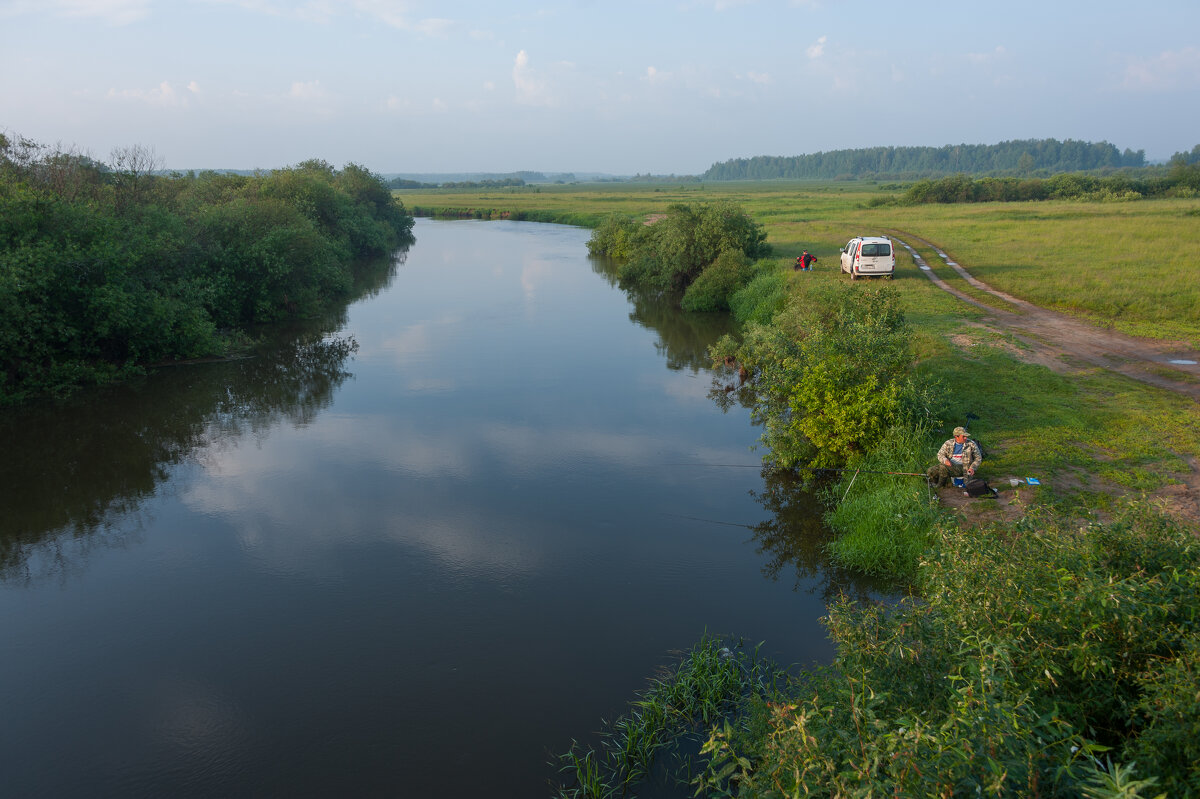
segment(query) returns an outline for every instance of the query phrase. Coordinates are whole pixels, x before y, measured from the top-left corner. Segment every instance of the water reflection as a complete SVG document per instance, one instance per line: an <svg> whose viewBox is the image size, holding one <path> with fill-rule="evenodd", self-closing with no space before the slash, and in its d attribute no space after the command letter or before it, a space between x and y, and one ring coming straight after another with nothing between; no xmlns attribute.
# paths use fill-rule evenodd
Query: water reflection
<svg viewBox="0 0 1200 799"><path fill-rule="evenodd" d="M794 588L805 587L828 600L843 593L861 601L892 589L887 583L847 571L830 562L826 549L832 534L823 521L824 511L817 485L794 472L763 465L763 490L750 492L767 512L766 520L750 526L759 554L766 556L761 572L772 581L790 576ZM711 380L703 395L725 412L737 407L753 409L756 398L754 387L732 366L714 365L707 349L722 335L740 332L737 322L728 314L681 313L678 309L678 298L656 292L626 287L625 292L632 304L630 320L659 334L656 346L672 370L690 369L694 373L711 373ZM604 277L610 286L618 286L617 267L611 259L592 257L592 271ZM715 468L726 468L714 454Z"/></svg>
<svg viewBox="0 0 1200 799"><path fill-rule="evenodd" d="M769 514L767 519L752 527L753 537L758 546L758 552L767 557L762 568L764 575L772 579L790 576L794 581L794 588L809 585L828 601L839 595L846 595L861 601L876 597L892 588L886 582L874 580L839 568L829 560L826 549L832 534L823 522L824 508L814 484L792 471L763 467L763 490L751 492Z"/></svg>
<svg viewBox="0 0 1200 799"><path fill-rule="evenodd" d="M683 313L678 308L678 296L643 289L625 287L625 294L633 305L629 315L630 320L641 326L656 332L659 338L654 347L665 357L667 368L674 370L689 370L696 374L712 365L707 349L721 336L738 330L738 323L728 313ZM604 277L611 287L618 285L616 264L609 258L591 257L593 272Z"/></svg>
<svg viewBox="0 0 1200 799"><path fill-rule="evenodd" d="M142 502L154 493L173 468L204 449L245 436L263 436L282 421L299 426L309 424L330 402L335 389L350 376L347 365L357 346L354 340L331 334L345 324L346 305L323 318L271 332L258 353L239 360L164 368L144 379L117 387L84 393L63 402L17 408L0 418L0 435L10 456L0 461L0 485L8 498L0 519L0 580L21 582L50 574L62 574L85 563L91 551L119 547L138 532L138 514ZM396 258L363 264L356 278L359 296L373 295L387 285L404 254ZM123 518L120 530L108 522L116 516Z"/></svg>
<svg viewBox="0 0 1200 799"><path fill-rule="evenodd" d="M603 287L583 260L585 230L525 223L419 223L416 246L395 281L371 299L306 329L291 331L258 358L166 370L138 384L4 417L4 502L0 634L15 656L0 659L0 681L11 686L0 724L0 770L14 795L377 795L544 796L547 755L619 712L673 649L689 647L706 630L767 642L762 655L784 662L828 661L832 649L818 620L835 579L821 573L819 514L796 484L758 471L747 412L717 410L708 398L707 347L723 329ZM97 547L126 547L108 557L93 557ZM70 574L59 586L35 577Z"/></svg>

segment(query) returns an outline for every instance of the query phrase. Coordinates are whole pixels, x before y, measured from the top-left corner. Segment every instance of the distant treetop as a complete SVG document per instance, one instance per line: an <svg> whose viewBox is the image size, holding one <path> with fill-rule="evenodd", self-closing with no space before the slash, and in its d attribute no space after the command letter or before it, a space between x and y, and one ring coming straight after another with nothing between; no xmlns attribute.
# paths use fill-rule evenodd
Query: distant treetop
<svg viewBox="0 0 1200 799"><path fill-rule="evenodd" d="M1007 141L992 145L947 145L940 147L881 147L840 150L795 156L757 156L716 163L700 177L706 180L823 179L829 180L871 177L924 177L955 174L1013 175L1086 171L1096 169L1146 166L1145 151L1119 150L1108 142L1059 141L1055 139Z"/></svg>

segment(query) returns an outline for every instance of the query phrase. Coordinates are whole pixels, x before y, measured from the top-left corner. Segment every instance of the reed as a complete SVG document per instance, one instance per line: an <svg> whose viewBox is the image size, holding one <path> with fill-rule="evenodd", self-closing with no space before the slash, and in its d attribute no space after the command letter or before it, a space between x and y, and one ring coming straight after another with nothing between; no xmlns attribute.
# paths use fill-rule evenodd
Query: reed
<svg viewBox="0 0 1200 799"><path fill-rule="evenodd" d="M830 554L843 567L863 573L894 578L912 576L916 571L920 556L931 541L931 531L938 517L937 502L923 477L879 473L884 472L922 473L927 461L925 455L930 449L931 437L926 427L895 425L887 432L879 447L856 463L825 493L832 508L825 519L836 534L829 546Z"/></svg>
<svg viewBox="0 0 1200 799"><path fill-rule="evenodd" d="M698 743L713 726L738 717L752 698L774 695L784 671L757 656L757 650L747 653L741 645L707 634L672 667L651 681L650 687L631 702L628 711L601 731L599 750L576 743L556 760L564 780L555 794L563 799L606 799L627 794L632 788L647 779L658 762L668 755L675 756L668 770L673 774L689 774L697 769L690 756L682 754L681 745L688 740Z"/></svg>

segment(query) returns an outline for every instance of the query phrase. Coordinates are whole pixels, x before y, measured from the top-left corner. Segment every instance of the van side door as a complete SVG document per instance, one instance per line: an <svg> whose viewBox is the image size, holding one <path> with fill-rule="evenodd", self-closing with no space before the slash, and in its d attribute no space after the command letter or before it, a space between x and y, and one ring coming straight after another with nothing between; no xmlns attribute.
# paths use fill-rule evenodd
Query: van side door
<svg viewBox="0 0 1200 799"><path fill-rule="evenodd" d="M851 271L855 246L859 239L855 238L850 240L843 249L840 258L842 271L847 272Z"/></svg>

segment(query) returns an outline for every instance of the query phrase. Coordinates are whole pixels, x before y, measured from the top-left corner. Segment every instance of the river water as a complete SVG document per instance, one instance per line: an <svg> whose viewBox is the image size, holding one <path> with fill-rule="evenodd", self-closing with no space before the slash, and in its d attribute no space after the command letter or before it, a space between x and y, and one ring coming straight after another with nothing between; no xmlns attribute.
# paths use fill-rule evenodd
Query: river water
<svg viewBox="0 0 1200 799"><path fill-rule="evenodd" d="M811 498L755 468L757 429L737 402L718 404L704 348L729 327L723 316L684 316L653 299L628 297L586 252L587 230L534 223L417 220L415 246L366 278L360 299L317 325L287 331L252 359L163 369L145 379L59 404L3 413L0 477L0 772L4 797L273 796L537 797L550 795L550 757L618 715L651 675L707 632L739 636L785 664L828 660L832 650L818 621L837 582L820 561L821 526Z"/></svg>

